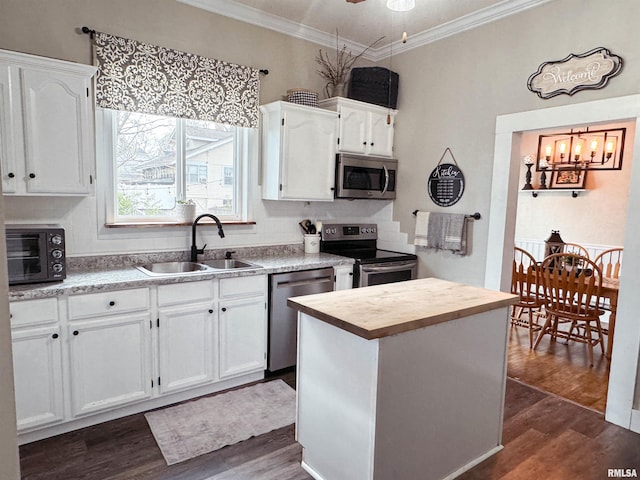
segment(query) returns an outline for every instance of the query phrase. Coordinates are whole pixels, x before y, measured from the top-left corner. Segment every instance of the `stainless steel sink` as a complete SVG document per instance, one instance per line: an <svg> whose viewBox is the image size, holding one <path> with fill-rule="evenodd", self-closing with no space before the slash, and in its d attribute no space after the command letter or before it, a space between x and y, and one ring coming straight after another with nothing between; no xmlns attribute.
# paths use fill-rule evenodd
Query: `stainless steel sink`
<svg viewBox="0 0 640 480"><path fill-rule="evenodd" d="M182 262L178 261L172 262L163 262L147 264L135 267L149 276L166 276L185 275L219 271L258 268L262 268L261 266L245 261L234 259L218 259L208 261L204 263L188 262Z"/></svg>
<svg viewBox="0 0 640 480"><path fill-rule="evenodd" d="M164 262L147 264L135 267L146 274L152 276L181 275L203 273L207 271L211 271L211 268L203 264L192 262L184 262L177 261L173 262Z"/></svg>
<svg viewBox="0 0 640 480"><path fill-rule="evenodd" d="M246 261L234 259L217 259L215 260L210 260L205 262L205 265L214 269L219 270L223 270L255 268L263 268L260 266Z"/></svg>

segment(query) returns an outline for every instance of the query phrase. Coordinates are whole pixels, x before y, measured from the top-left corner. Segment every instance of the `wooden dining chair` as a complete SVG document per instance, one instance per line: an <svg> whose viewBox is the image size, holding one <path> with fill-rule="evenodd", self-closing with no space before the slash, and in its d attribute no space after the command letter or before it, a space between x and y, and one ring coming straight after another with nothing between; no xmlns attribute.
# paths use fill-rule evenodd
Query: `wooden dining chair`
<svg viewBox="0 0 640 480"><path fill-rule="evenodd" d="M597 255L593 262L601 269L604 278L608 278L619 279L621 269L623 250L623 248L614 248L603 251ZM611 310L610 301L607 297L600 300L600 308L604 308L606 310ZM602 331L608 332L604 327Z"/></svg>
<svg viewBox="0 0 640 480"><path fill-rule="evenodd" d="M570 254L574 254L582 256L587 258L591 258L590 257L588 250L584 247L578 244L574 243L565 243L563 249L564 253Z"/></svg>
<svg viewBox="0 0 640 480"><path fill-rule="evenodd" d="M541 326L538 322L538 318L541 306L544 304L543 299L539 294L538 270L537 263L534 257L527 251L518 247L514 247L512 272L511 293L519 296L519 301L512 306L510 318L513 326L528 328L529 334L530 349L533 347L534 332L541 331Z"/></svg>
<svg viewBox="0 0 640 480"><path fill-rule="evenodd" d="M587 344L590 366L593 366L593 346L600 344L601 350L604 355L604 342L603 333L600 322L600 315L604 312L598 308L602 281L602 274L600 268L591 260L583 256L564 253L558 253L546 257L541 263L538 275L545 297L546 320L534 344L534 349L538 346L543 336L549 334L553 340L563 337L567 342L574 341ZM558 326L563 323L570 323L569 331L559 329ZM573 257L569 262L567 257Z"/></svg>
<svg viewBox="0 0 640 480"><path fill-rule="evenodd" d="M613 278L618 279L620 275L622 260L623 248L612 248L602 252L594 259L594 263L601 269L603 277L608 278Z"/></svg>

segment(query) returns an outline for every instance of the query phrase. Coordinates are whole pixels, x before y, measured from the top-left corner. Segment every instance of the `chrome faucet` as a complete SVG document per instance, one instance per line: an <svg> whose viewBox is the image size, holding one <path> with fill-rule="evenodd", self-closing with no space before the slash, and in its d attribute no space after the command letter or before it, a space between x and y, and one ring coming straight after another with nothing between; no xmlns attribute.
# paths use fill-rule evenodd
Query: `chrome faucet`
<svg viewBox="0 0 640 480"><path fill-rule="evenodd" d="M201 219L204 217L208 217L214 220L218 228L218 233L221 239L225 237L222 225L219 219L215 216L209 213L205 213L198 216L194 221L192 225L192 233L191 256L191 262L197 262L197 255L204 253L204 249L206 248L206 244L203 245L202 249L198 249L196 243L196 228L199 221Z"/></svg>

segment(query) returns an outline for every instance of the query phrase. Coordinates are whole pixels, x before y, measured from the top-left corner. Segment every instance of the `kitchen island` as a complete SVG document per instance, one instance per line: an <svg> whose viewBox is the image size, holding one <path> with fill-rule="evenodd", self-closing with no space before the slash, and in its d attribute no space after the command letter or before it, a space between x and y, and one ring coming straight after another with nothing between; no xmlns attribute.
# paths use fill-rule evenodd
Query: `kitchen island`
<svg viewBox="0 0 640 480"><path fill-rule="evenodd" d="M512 295L437 279L429 278L328 293L290 298L288 305L299 310L297 441L303 446L302 467L315 478L325 480L387 479L422 480L453 478L500 450L506 374L506 342L509 306L518 299Z"/></svg>

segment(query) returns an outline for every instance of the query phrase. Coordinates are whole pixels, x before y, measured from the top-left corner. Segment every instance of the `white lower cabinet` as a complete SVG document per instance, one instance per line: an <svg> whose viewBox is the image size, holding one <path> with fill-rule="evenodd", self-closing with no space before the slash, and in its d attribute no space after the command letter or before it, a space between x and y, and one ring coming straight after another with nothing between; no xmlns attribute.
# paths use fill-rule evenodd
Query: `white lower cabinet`
<svg viewBox="0 0 640 480"><path fill-rule="evenodd" d="M266 367L267 323L267 274L170 284L147 288L139 288L10 302L18 433L31 441L89 425L144 409L146 402L156 407L262 378Z"/></svg>
<svg viewBox="0 0 640 480"><path fill-rule="evenodd" d="M215 378L214 357L213 353L215 312L214 307L214 281L205 281L159 286L158 291L158 302L160 306L158 314L158 352L159 374L158 383L161 395L213 382Z"/></svg>
<svg viewBox="0 0 640 480"><path fill-rule="evenodd" d="M336 291L340 290L351 289L353 285L353 265L340 265L338 266L334 266L335 284L335 289Z"/></svg>
<svg viewBox="0 0 640 480"><path fill-rule="evenodd" d="M47 426L64 420L62 352L62 341L58 319L58 308L57 299L50 298L28 301L12 302L10 306L12 334L12 345L17 422L18 431Z"/></svg>
<svg viewBox="0 0 640 480"><path fill-rule="evenodd" d="M265 296L237 300L221 301L219 312L220 360L220 379L248 372L266 368L266 315Z"/></svg>
<svg viewBox="0 0 640 480"><path fill-rule="evenodd" d="M136 314L72 322L68 325L69 343L69 353L72 412L74 416L83 415L150 398L152 393L151 380L151 343L150 326L151 318L148 312Z"/></svg>
<svg viewBox="0 0 640 480"><path fill-rule="evenodd" d="M266 303L267 285L267 275L247 277L236 277L220 280L219 325L219 353L220 375L221 379L266 368L267 324L267 307Z"/></svg>
<svg viewBox="0 0 640 480"><path fill-rule="evenodd" d="M69 318L67 329L69 351L71 410L73 416L84 415L151 398L152 392L151 316L150 311L149 290L144 288L69 296L68 302Z"/></svg>
<svg viewBox="0 0 640 480"><path fill-rule="evenodd" d="M17 424L19 431L35 427L48 425L63 420L64 415L63 402L63 379L61 357L61 339L58 325L41 328L25 329L12 335Z"/></svg>

